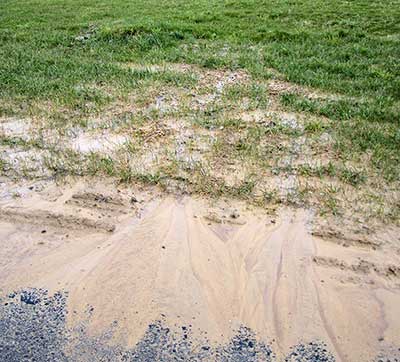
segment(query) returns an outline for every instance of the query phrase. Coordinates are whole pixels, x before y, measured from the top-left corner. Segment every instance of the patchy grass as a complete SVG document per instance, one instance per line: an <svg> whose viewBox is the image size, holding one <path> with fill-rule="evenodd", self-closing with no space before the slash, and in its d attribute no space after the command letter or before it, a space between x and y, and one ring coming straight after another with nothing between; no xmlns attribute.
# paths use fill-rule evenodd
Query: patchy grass
<svg viewBox="0 0 400 362"><path fill-rule="evenodd" d="M380 99L371 101L343 100L330 100L310 99L294 94L285 93L281 97L282 104L291 109L323 116L336 121L331 123L332 130L336 137L336 144L338 152L345 158L352 156L357 156L363 153L370 153L372 164L379 172L383 172L386 178L393 180L400 180L400 103L395 107L384 107L385 101ZM306 130L313 132L322 130L320 124L307 124Z"/></svg>
<svg viewBox="0 0 400 362"><path fill-rule="evenodd" d="M103 175L124 182L139 182L214 196L234 197L265 205L284 203L317 207L323 213L342 215L356 202L348 196L353 193L364 209L375 199L377 217L394 219L398 213L398 192L400 171L400 0L374 2L363 0L310 1L265 0L219 1L213 0L156 2L152 0L115 1L35 0L24 2L5 0L0 3L0 118L17 117L33 120L35 134L26 139L1 133L0 144L6 157L12 155L11 150L45 150L44 165L53 176L76 175ZM85 132L102 135L123 134L129 137L125 145L114 152L79 153L71 149L70 141ZM5 156L0 165L3 174L8 174L13 167ZM28 178L29 170L23 169L20 174Z"/></svg>

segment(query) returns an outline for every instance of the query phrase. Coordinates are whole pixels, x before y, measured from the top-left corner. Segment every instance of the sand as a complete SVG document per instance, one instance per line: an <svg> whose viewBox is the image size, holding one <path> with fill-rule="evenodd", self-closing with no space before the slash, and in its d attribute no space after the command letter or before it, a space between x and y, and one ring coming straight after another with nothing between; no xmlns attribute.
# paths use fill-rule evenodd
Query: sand
<svg viewBox="0 0 400 362"><path fill-rule="evenodd" d="M267 342L280 360L289 354L291 346L312 341L323 341L338 361L373 361L378 354L400 346L400 262L398 230L382 230L370 237L350 235L316 227L311 210L283 208L275 215L232 201L213 201L187 196L162 195L159 191L125 188L90 180L57 185L51 181L16 185L2 185L0 207L0 289L3 294L23 288L43 288L51 292L68 291L68 324L75 325L83 318L88 307L93 308L89 331L94 335L105 332L115 321L119 321L112 342L132 347L141 339L151 323L161 318L172 328L191 324L194 335L200 338L206 332L211 343L226 343L242 325L256 332L257 339Z"/></svg>

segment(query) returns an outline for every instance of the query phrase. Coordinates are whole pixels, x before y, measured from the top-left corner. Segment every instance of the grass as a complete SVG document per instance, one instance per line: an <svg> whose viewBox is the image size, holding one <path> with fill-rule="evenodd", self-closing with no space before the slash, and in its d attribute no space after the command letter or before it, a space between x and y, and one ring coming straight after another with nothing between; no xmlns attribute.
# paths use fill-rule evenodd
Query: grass
<svg viewBox="0 0 400 362"><path fill-rule="evenodd" d="M8 165L6 161L1 158L0 159L0 169L2 173L5 173L7 171L8 167Z"/></svg>
<svg viewBox="0 0 400 362"><path fill-rule="evenodd" d="M400 98L399 62L400 50L399 1L372 2L365 0L348 1L336 0L330 2L305 0L299 1L276 0L270 1L257 0L225 1L208 0L192 1L114 1L88 0L84 2L53 0L18 1L4 0L0 5L0 73L1 97L45 98L54 97L67 101L81 98L73 89L79 83L104 82L128 88L135 86L136 77L117 66L117 62L145 62L176 61L199 64L208 67L227 67L244 68L261 77L270 74L265 70L271 67L283 74L290 81L352 96L385 97L388 104L392 104Z"/></svg>
<svg viewBox="0 0 400 362"><path fill-rule="evenodd" d="M329 118L339 122L332 122L331 127L336 136L337 141L336 145L339 152L344 157L354 153L359 154L367 152L371 153L372 162L373 166L389 180L400 180L400 103L396 107L385 107L384 102L379 99L370 102L354 100L327 100L309 99L305 97L294 94L285 93L281 97L282 104L292 110L307 112ZM307 130L310 131L318 131L318 125L313 125L309 124ZM317 126L317 130L312 128Z"/></svg>
<svg viewBox="0 0 400 362"><path fill-rule="evenodd" d="M83 155L56 145L47 145L44 136L27 140L1 135L0 147L45 149L52 154L46 159L46 166L55 175L105 175L126 182L139 182L167 187L168 182L184 184L193 192L247 199L262 199L264 203L281 202L279 193L265 179L291 174L308 179L334 180L354 189L368 188L372 184L392 190L400 181L400 0L390 0L381 2L332 0L224 0L170 1L138 0L123 1L85 0L3 0L0 5L0 117L25 117L39 122L43 134L50 130L64 139L74 130L96 131L100 130L127 134L131 138L123 151L108 155L96 154ZM202 134L210 146L195 166L177 159L171 145L176 128L159 134L153 132L167 127L162 123L168 118L190 126L195 135L184 143L192 153L201 148L196 135ZM133 158L157 147L164 147L163 157L155 169L140 173L130 164ZM334 192L325 184L321 194L323 209L340 215L339 190ZM233 185L216 176L216 171L227 172L238 163L245 171L245 179ZM319 167L298 160L302 157L297 148L304 138L306 156L322 162ZM270 80L293 85L293 90L283 90L276 94L268 90ZM227 70L236 71L238 78L214 92ZM280 115L285 111L295 112L299 127L280 121ZM293 200L308 200L310 188L299 188ZM210 94L213 100L202 106L197 106L194 101ZM256 111L262 122L246 119L242 114ZM188 70L167 67L172 63L194 65ZM285 157L298 161L285 166L280 164ZM6 158L0 162L0 168L10 170ZM156 98L162 106L153 103Z"/></svg>

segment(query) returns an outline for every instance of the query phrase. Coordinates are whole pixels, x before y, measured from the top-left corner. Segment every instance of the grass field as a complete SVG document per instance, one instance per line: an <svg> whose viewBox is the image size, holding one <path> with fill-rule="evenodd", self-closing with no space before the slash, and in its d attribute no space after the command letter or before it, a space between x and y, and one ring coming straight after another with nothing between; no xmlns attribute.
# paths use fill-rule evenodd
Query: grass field
<svg viewBox="0 0 400 362"><path fill-rule="evenodd" d="M258 203L280 203L279 188L270 181L277 177L284 183L295 175L296 185L290 185L285 202L318 205L321 212L339 214L351 206L385 220L397 220L400 213L399 188L400 176L400 1L243 0L151 1L50 0L18 1L3 0L0 4L0 115L5 121L12 117L31 121L34 136L28 138L10 133L0 136L3 149L34 150L41 153L46 170L55 175L75 174L108 175L126 182L135 181L185 189L190 192L245 198ZM97 128L130 137L114 154L91 152L83 154L62 145L73 132L92 132ZM20 171L3 155L0 164L4 173L37 178L37 167L24 164ZM144 152L161 148L151 167L132 167L132 160L146 165ZM181 158L176 149L183 145L190 158L195 152L202 153L194 163ZM176 134L177 123L194 133L183 141ZM193 99L206 99L199 105L193 107ZM233 181L228 178L233 174L243 175Z"/></svg>

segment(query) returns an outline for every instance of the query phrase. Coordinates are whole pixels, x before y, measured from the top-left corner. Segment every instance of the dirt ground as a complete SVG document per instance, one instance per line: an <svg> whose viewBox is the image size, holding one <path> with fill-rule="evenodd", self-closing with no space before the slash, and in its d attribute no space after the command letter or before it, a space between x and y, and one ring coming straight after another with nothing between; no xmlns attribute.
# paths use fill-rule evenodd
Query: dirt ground
<svg viewBox="0 0 400 362"><path fill-rule="evenodd" d="M95 179L69 179L59 185L53 181L12 182L3 178L0 191L0 289L3 294L23 288L43 288L51 292L68 291L68 325L76 325L83 318L89 305L92 313L88 331L94 336L105 332L116 320L118 324L111 342L131 346L139 342L151 322L161 319L173 330L189 324L196 340L207 337L211 344L227 342L241 326L246 326L256 333L258 339L268 344L279 359L286 357L294 345L316 341L323 341L337 361L373 361L378 355L400 347L400 268L399 229L387 227L374 233L353 234L319 222L310 210L284 207L275 214L236 201L203 199L193 196L161 194L157 189L117 186L111 182Z"/></svg>

